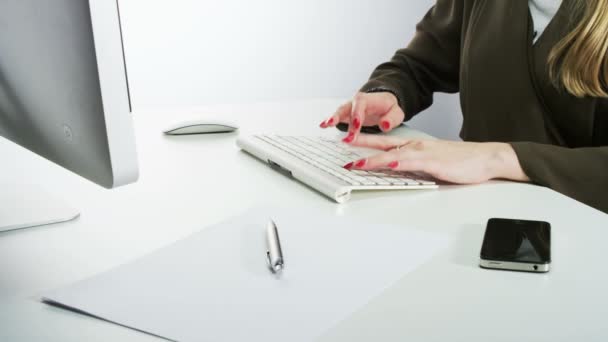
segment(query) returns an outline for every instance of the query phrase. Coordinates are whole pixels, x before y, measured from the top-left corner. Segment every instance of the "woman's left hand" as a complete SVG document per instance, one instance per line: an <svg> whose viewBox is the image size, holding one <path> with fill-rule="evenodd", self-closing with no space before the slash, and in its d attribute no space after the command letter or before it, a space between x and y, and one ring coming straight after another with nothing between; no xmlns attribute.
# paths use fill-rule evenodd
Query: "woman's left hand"
<svg viewBox="0 0 608 342"><path fill-rule="evenodd" d="M346 169L375 170L390 169L394 170L424 172L440 180L461 184L474 184L497 178L508 179L518 181L530 181L524 172L512 147L506 143L481 143L435 140L407 139L391 136L365 135L361 134L350 145L377 149L386 151L365 159L354 161L344 166Z"/></svg>

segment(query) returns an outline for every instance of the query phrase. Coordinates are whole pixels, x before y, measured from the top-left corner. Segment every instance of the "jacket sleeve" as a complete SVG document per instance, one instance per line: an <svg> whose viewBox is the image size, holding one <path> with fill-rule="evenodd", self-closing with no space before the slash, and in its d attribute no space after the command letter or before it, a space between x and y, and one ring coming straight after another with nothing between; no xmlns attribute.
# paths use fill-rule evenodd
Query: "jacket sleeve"
<svg viewBox="0 0 608 342"><path fill-rule="evenodd" d="M399 104L406 114L407 120L431 105L433 100L433 93L437 91L453 93L458 91L460 56L461 29L463 20L463 14L464 0L438 0L436 4L430 9L416 28L415 36L406 48L398 50L391 61L384 63L377 67L366 84L361 88L361 92L370 92L387 91L392 93L399 99Z"/></svg>
<svg viewBox="0 0 608 342"><path fill-rule="evenodd" d="M602 211L608 213L608 147L574 148L574 149L556 146L525 142L511 143L517 155L523 170L533 183L548 187Z"/></svg>
<svg viewBox="0 0 608 342"><path fill-rule="evenodd" d="M596 108L593 139L593 143L596 147L571 148L527 142L521 142L511 143L518 157L521 167L533 183L548 187L602 211L608 214L608 100L601 100Z"/></svg>

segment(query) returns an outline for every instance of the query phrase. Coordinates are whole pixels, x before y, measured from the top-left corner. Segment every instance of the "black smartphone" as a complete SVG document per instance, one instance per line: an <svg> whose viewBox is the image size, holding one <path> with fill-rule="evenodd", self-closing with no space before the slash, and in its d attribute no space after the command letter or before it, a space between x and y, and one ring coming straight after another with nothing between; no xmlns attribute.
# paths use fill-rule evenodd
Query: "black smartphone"
<svg viewBox="0 0 608 342"><path fill-rule="evenodd" d="M549 271L551 262L551 227L548 222L498 218L492 218L488 220L480 255L480 267L484 268L545 273Z"/></svg>

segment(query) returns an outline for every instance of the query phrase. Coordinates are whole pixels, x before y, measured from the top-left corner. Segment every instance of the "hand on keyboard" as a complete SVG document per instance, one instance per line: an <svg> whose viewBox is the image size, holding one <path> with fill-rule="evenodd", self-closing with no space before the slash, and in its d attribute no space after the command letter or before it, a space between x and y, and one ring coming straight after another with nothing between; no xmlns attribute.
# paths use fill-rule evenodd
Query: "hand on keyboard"
<svg viewBox="0 0 608 342"><path fill-rule="evenodd" d="M480 183L495 178L509 179L519 181L530 181L523 171L516 155L511 145L504 143L480 143L434 140L409 140L402 138L360 134L350 145L377 149L385 151L368 158L350 161L344 167L349 170L370 170L391 169L396 171L423 172L429 174L437 179L453 183L466 184Z"/></svg>
<svg viewBox="0 0 608 342"><path fill-rule="evenodd" d="M342 141L349 143L356 139L361 130L362 126L379 126L382 131L387 132L398 126L404 121L405 115L398 103L396 96L389 92L377 92L373 93L358 93L353 100L339 107L337 111L330 117L320 124L320 128L334 127L340 123L349 123L348 136Z"/></svg>
<svg viewBox="0 0 608 342"><path fill-rule="evenodd" d="M341 166L350 160L363 158L360 154L348 145L332 139L308 137L259 135L255 137L273 146L295 158L327 174L337 178L353 186L373 188L377 186L386 187L391 186L403 188L410 187L430 186L435 185L435 181L409 173L384 170L379 172L356 170L348 171Z"/></svg>

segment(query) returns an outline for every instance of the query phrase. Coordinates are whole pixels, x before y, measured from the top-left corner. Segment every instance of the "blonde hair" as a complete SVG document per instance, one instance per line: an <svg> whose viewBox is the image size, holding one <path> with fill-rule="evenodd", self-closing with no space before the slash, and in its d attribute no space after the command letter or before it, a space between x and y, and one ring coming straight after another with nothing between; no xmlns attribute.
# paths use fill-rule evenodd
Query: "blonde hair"
<svg viewBox="0 0 608 342"><path fill-rule="evenodd" d="M573 29L561 40L554 46L549 55L549 72L551 80L557 85L561 86L571 94L577 97L608 97L608 0L572 0L573 10L572 14L577 18L574 22Z"/></svg>

